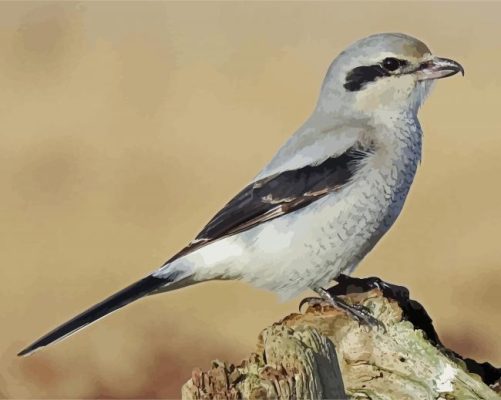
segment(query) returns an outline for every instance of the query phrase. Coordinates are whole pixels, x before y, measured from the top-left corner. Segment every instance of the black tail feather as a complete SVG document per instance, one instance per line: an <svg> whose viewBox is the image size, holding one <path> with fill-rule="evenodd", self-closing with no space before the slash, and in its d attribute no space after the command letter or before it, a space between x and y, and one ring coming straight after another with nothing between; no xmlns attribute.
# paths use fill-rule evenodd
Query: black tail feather
<svg viewBox="0 0 501 400"><path fill-rule="evenodd" d="M154 277L150 275L118 292L99 303L48 333L26 348L17 354L23 356L31 353L40 348L62 339L70 335L101 318L114 311L158 289L169 282L169 280Z"/></svg>

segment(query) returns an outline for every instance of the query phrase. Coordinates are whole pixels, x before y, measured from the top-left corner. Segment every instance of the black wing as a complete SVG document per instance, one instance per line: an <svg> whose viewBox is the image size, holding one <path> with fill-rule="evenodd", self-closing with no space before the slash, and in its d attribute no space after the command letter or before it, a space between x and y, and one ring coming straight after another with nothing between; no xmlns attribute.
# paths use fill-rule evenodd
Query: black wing
<svg viewBox="0 0 501 400"><path fill-rule="evenodd" d="M370 153L366 151L360 151L356 146L337 157L329 158L317 165L309 165L296 170L291 170L268 177L250 184L240 192L217 213L197 236L194 241L169 261L186 254L210 242L251 228L267 221L297 210L308 205L329 193L337 190L348 182L355 172L359 161Z"/></svg>

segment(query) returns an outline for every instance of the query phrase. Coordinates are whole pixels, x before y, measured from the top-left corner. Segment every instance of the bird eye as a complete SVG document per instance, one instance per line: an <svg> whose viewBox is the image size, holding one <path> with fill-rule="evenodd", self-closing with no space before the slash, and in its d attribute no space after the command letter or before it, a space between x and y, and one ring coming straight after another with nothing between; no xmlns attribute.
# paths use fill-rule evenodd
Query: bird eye
<svg viewBox="0 0 501 400"><path fill-rule="evenodd" d="M401 61L395 58L394 58L388 57L390 58L385 58L382 63L382 65L386 70L390 71L394 71L398 69L402 64Z"/></svg>

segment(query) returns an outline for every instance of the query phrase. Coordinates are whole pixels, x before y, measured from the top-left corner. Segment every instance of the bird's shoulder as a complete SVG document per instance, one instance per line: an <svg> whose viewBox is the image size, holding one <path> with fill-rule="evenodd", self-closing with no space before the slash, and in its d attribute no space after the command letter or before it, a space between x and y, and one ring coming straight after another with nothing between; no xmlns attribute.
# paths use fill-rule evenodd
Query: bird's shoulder
<svg viewBox="0 0 501 400"><path fill-rule="evenodd" d="M335 158L342 155L351 148L367 144L372 134L372 129L365 123L357 121L340 121L327 119L327 120L312 117L285 142L269 162L259 173L255 179L257 180L276 175L278 173L289 170L297 170L310 165L318 165L330 158Z"/></svg>

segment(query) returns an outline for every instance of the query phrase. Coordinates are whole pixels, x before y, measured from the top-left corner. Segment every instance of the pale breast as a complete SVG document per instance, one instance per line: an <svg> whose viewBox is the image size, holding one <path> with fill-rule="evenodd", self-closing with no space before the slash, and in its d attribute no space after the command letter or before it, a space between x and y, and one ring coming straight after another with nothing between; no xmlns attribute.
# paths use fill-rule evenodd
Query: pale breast
<svg viewBox="0 0 501 400"><path fill-rule="evenodd" d="M397 140L393 144L390 152L387 148L380 148L364 161L351 184L335 197L331 198L330 212L326 212L324 235L319 240L318 249L324 249L322 256L326 264L331 265L333 270L326 273L325 279L329 279L341 272L351 272L387 231L391 228L401 211L415 175L421 154L421 133L418 125L409 124L408 129L401 129L395 136Z"/></svg>

